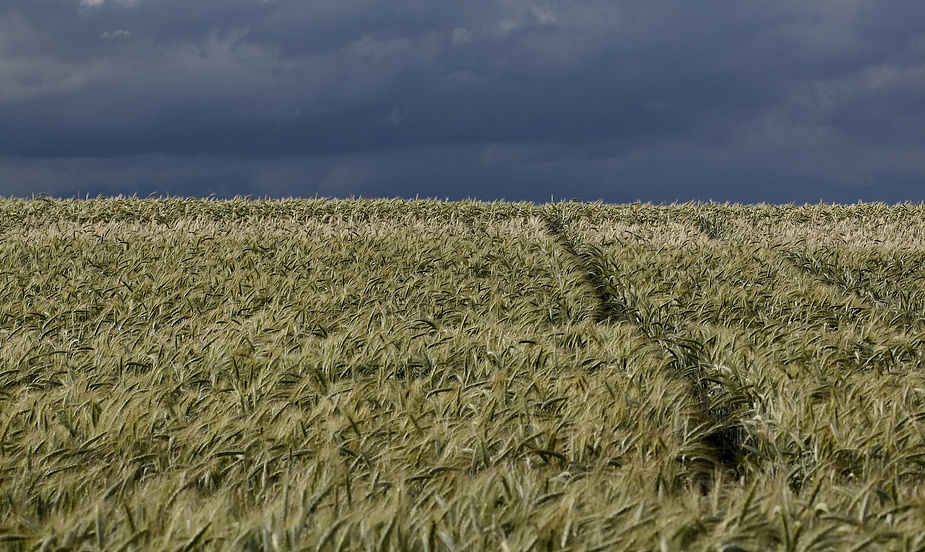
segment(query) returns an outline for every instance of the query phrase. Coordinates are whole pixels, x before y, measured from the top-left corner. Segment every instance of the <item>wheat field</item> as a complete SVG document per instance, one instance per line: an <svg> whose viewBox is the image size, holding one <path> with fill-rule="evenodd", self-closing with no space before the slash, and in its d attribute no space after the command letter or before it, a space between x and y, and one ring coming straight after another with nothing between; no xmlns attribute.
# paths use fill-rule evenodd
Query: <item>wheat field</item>
<svg viewBox="0 0 925 552"><path fill-rule="evenodd" d="M0 199L0 547L11 550L311 550L512 551L703 550L925 550L925 205L548 204L378 200L34 199Z"/></svg>

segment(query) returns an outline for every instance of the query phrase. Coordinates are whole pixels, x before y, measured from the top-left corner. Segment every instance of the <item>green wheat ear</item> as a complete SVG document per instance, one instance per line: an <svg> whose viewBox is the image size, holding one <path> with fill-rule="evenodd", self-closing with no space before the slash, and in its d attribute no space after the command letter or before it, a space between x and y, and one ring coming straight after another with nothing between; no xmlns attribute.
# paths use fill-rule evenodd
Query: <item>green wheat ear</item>
<svg viewBox="0 0 925 552"><path fill-rule="evenodd" d="M920 549L925 541L921 465L925 452L925 377L921 371L925 325L925 209L921 205L781 206L462 202L388 200L102 199L88 200L0 200L0 458L0 542L9 550L805 550Z"/></svg>

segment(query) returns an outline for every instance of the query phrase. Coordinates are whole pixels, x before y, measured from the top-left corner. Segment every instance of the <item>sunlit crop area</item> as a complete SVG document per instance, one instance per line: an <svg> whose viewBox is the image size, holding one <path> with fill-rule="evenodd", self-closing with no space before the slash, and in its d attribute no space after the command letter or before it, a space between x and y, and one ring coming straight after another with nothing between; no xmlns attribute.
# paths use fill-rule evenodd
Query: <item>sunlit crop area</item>
<svg viewBox="0 0 925 552"><path fill-rule="evenodd" d="M0 547L15 550L925 550L925 205L802 206L533 204L381 200L220 201L171 199L25 200L0 200Z"/></svg>

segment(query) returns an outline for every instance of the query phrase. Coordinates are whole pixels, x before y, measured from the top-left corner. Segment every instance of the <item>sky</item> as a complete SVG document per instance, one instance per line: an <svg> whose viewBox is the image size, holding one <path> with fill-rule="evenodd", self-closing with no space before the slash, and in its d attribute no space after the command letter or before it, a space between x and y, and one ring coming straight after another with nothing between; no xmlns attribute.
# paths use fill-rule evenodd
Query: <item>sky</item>
<svg viewBox="0 0 925 552"><path fill-rule="evenodd" d="M925 202L925 2L915 0L475 0L0 0L0 196L98 196L407 197L545 202L563 200L664 203L690 201L792 203Z"/></svg>

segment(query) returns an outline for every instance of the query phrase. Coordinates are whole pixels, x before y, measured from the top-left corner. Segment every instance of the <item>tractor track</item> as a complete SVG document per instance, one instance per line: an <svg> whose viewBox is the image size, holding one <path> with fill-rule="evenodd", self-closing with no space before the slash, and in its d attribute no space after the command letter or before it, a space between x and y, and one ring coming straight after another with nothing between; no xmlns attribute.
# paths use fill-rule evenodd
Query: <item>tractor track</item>
<svg viewBox="0 0 925 552"><path fill-rule="evenodd" d="M743 466L745 431L741 424L728 412L710 406L709 383L702 367L695 361L696 355L685 354L687 345L683 339L656 337L647 329L638 309L627 299L631 295L620 292L614 279L608 276L593 256L578 249L576 240L569 235L567 224L558 212L547 212L542 215L550 237L566 252L575 266L579 267L585 280L596 296L598 305L594 319L603 325L621 322L635 325L644 336L669 355L672 359L666 367L671 377L682 381L688 386L694 409L695 423L712 429L700 438L699 442L708 453L706 458L681 460L689 465L694 473L693 481L705 493L716 484L715 477L717 473L724 473L737 478L741 475Z"/></svg>

